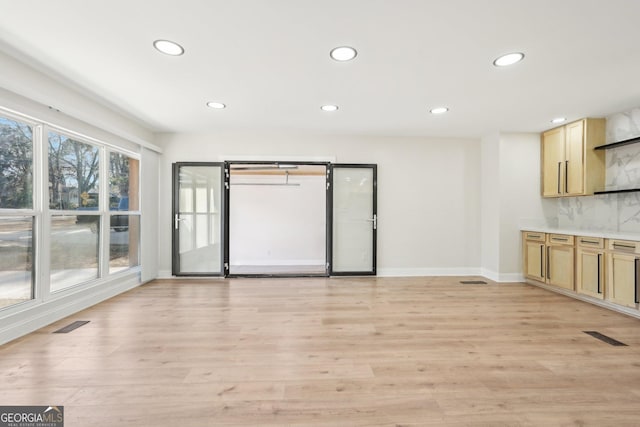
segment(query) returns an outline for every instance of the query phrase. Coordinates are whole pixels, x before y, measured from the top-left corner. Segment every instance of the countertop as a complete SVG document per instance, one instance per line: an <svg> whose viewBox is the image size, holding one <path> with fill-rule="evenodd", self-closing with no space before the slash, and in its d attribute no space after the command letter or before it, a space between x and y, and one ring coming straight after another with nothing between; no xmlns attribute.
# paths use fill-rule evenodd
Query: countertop
<svg viewBox="0 0 640 427"><path fill-rule="evenodd" d="M524 227L521 227L521 231L528 231L561 234L589 237L596 237L612 239L616 239L640 241L640 233L635 232L625 232L602 230L595 230L575 229L555 227L545 226L528 226Z"/></svg>

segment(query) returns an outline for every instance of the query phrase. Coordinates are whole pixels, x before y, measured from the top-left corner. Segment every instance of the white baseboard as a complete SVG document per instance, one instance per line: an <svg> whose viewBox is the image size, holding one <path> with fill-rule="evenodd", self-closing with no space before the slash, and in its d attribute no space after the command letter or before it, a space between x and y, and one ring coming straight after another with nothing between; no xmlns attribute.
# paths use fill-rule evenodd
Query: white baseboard
<svg viewBox="0 0 640 427"><path fill-rule="evenodd" d="M500 273L490 270L483 268L482 267L480 275L489 279L495 282L501 283L514 282L524 282L524 275L521 273Z"/></svg>
<svg viewBox="0 0 640 427"><path fill-rule="evenodd" d="M136 287L141 284L139 271L124 275L120 275L98 283L92 286L81 288L74 292L66 293L57 298L42 302L32 301L24 305L24 309L20 310L19 306L8 315L2 319L2 326L0 330L0 345L37 330L50 324Z"/></svg>
<svg viewBox="0 0 640 427"><path fill-rule="evenodd" d="M174 277L171 270L159 270L158 273L157 278L160 279L170 279Z"/></svg>
<svg viewBox="0 0 640 427"><path fill-rule="evenodd" d="M408 277L431 276L477 276L481 275L481 269L477 268L381 268L377 270L377 276L382 277Z"/></svg>

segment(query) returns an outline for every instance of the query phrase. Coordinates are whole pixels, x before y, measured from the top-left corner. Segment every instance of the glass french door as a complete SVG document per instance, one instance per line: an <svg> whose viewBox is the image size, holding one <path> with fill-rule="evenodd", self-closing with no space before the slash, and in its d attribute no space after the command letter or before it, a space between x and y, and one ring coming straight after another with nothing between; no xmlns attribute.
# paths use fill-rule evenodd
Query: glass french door
<svg viewBox="0 0 640 427"><path fill-rule="evenodd" d="M224 163L174 163L173 168L173 247L172 274L178 276L196 275L201 276L219 276L224 275L224 237L223 220L225 211L223 186L225 181L224 168Z"/></svg>
<svg viewBox="0 0 640 427"><path fill-rule="evenodd" d="M377 165L347 164L332 164L329 179L329 185L332 208L331 213L331 260L330 275L376 275L377 193Z"/></svg>

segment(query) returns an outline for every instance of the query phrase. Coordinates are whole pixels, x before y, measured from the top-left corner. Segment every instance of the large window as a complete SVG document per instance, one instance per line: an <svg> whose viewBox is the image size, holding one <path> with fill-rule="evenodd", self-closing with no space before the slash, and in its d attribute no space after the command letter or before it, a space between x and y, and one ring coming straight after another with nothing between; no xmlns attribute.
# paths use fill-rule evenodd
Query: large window
<svg viewBox="0 0 640 427"><path fill-rule="evenodd" d="M0 115L0 309L19 303L28 301L34 298L34 265L35 251L33 239L34 212L33 207L33 127L26 123Z"/></svg>
<svg viewBox="0 0 640 427"><path fill-rule="evenodd" d="M0 111L0 310L6 313L12 312L9 308L21 303L36 304L51 297L56 298L73 288L98 284L109 274L127 271L140 265L139 243L141 222L139 188L139 161L134 154L126 154L98 141L27 118L17 113Z"/></svg>

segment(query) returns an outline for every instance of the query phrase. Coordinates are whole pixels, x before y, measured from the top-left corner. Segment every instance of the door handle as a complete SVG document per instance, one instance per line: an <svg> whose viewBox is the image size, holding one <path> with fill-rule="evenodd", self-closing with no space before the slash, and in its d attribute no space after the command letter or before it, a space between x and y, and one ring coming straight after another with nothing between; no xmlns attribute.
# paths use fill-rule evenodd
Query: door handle
<svg viewBox="0 0 640 427"><path fill-rule="evenodd" d="M179 227L179 222L181 221L185 221L185 219L178 216L180 215L176 213L174 217L174 228L177 230Z"/></svg>
<svg viewBox="0 0 640 427"><path fill-rule="evenodd" d="M558 177L557 182L558 190L558 194L561 194L561 168L562 162L558 162L558 171L557 175Z"/></svg>
<svg viewBox="0 0 640 427"><path fill-rule="evenodd" d="M638 296L638 279L639 265L640 259L636 258L634 262L634 301L636 304L639 303Z"/></svg>
<svg viewBox="0 0 640 427"><path fill-rule="evenodd" d="M569 160L566 160L565 165L565 193L569 193L568 184L568 172Z"/></svg>
<svg viewBox="0 0 640 427"><path fill-rule="evenodd" d="M377 215L375 214L374 213L373 218L369 219L367 219L365 220L373 223L373 229L376 230L377 230Z"/></svg>

